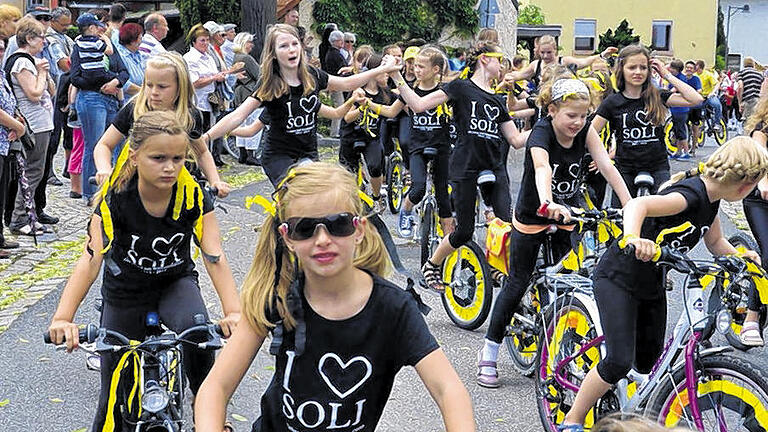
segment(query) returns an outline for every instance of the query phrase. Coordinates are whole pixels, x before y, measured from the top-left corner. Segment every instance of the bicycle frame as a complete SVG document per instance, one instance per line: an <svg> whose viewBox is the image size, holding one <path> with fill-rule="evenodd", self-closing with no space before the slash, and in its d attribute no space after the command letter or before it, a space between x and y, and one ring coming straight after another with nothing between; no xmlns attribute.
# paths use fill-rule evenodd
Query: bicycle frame
<svg viewBox="0 0 768 432"><path fill-rule="evenodd" d="M669 376L671 380L673 372L684 366L686 387L688 394L696 394L697 382L695 358L730 350L730 346L704 350L698 353L696 348L700 341L709 316L705 311L705 303L702 285L694 278L686 285L684 296L686 303L671 336L667 341L661 355L647 376L630 372L629 378L639 383L633 395L629 396L629 381L626 377L617 383L616 388L621 412L640 412L645 415L650 414L649 409L662 380ZM601 355L605 355L604 336L598 319L594 321L599 336L583 345L577 354L573 354L558 362L554 371L555 381L561 386L577 393L580 387L565 378L564 370L568 364L594 347L600 345ZM692 421L699 430L704 430L703 422L696 398L690 398ZM675 362L682 352L683 356L681 361Z"/></svg>
<svg viewBox="0 0 768 432"><path fill-rule="evenodd" d="M432 176L433 163L434 159L430 159L427 161L426 172L426 193L422 200L418 204L414 205L413 210L417 216L414 220L415 220L413 227L413 239L418 243L420 242L421 238L420 226L423 215L423 210L426 206L427 203L431 203L434 210L436 211L437 207L437 203L434 194L434 188Z"/></svg>

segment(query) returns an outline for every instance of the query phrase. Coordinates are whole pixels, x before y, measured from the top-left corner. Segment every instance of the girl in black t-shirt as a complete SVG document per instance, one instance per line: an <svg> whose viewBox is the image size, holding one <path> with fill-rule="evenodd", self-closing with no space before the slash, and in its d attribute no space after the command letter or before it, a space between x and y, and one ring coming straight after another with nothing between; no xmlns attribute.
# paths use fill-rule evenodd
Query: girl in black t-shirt
<svg viewBox="0 0 768 432"><path fill-rule="evenodd" d="M351 110L345 115L341 128L339 154L339 162L353 172L357 172L359 161L359 156L354 147L356 143L364 143L365 147L362 151L370 177L372 196L377 206L380 206L381 197L380 192L383 181L384 161L384 150L379 133L381 126L380 108L382 104L389 104L393 97L386 86L388 78L387 73L382 73L372 79L356 92L363 96L366 103L359 107ZM382 57L374 53L366 62L366 69L374 69L381 64Z"/></svg>
<svg viewBox="0 0 768 432"><path fill-rule="evenodd" d="M203 132L203 117L194 105L194 90L190 82L186 63L178 53L168 52L151 57L147 62L144 81L138 94L118 112L113 122L104 133L94 149L94 161L97 169L96 176L97 183L101 184L110 177L113 169L113 152L130 133L135 119L147 112L166 110L173 112L188 133L196 161L209 183L218 190L220 197L227 196L231 187L221 180L208 147L200 139ZM127 152L129 145L125 145L122 150Z"/></svg>
<svg viewBox="0 0 768 432"><path fill-rule="evenodd" d="M633 197L638 192L633 180L640 171L648 172L654 177L655 187L652 193L669 178L669 167L663 129L667 114L667 107L682 107L698 105L703 99L698 92L672 75L660 60L651 59L647 49L639 45L631 45L622 49L618 55L616 81L618 92L609 96L600 104L592 124L596 131L600 132L608 121L616 141L615 163ZM651 67L655 70L677 89L677 93L656 89L651 80ZM614 205L618 204L614 197Z"/></svg>
<svg viewBox="0 0 768 432"><path fill-rule="evenodd" d="M190 145L187 132L174 115L164 110L145 114L135 121L130 137L130 153L118 160L115 172L100 192L103 197L89 223L89 240L84 251L64 289L49 329L52 342L66 344L69 352L78 346L78 326L72 323L76 311L105 263L101 292L103 300L100 323L102 327L121 333L133 340L143 340L146 334L145 316L150 312L157 312L163 323L177 334L194 325L194 316L200 314L207 318L208 313L200 291L195 265L190 254L190 242L193 237L203 253L205 266L221 301L224 318L219 322L227 338L239 321L240 307L232 274L222 250L218 227L210 199L183 166ZM110 405L113 372L124 353L100 353L101 389L93 430L101 430L105 422L121 422L122 416L117 404ZM214 353L184 345L183 359L192 392L196 393L214 361Z"/></svg>
<svg viewBox="0 0 768 432"><path fill-rule="evenodd" d="M763 177L755 189L743 201L743 209L751 231L755 238L760 249L761 260L764 268L768 267L768 177ZM764 344L758 324L760 304L756 291L754 290L750 294L747 314L739 336L742 343L749 346L760 346ZM754 111L745 124L745 130L749 132L749 136L759 144L765 148L768 142L768 98L762 97Z"/></svg>
<svg viewBox="0 0 768 432"><path fill-rule="evenodd" d="M618 172L613 166L599 136L589 125L587 118L591 105L591 95L587 86L563 68L562 73L542 85L538 103L549 114L535 124L527 141L522 180L513 218L510 242L510 263L509 274L496 300L482 350L479 354L477 382L482 386L494 388L499 385L496 365L499 347L505 335L505 328L519 304L535 267L539 250L546 237L550 225L569 221L571 216L566 205L580 206L580 188L586 176L583 158L588 152L608 182L625 202L630 201L629 193ZM553 258L558 261L570 248L570 229L561 227L552 237ZM540 211L545 207L546 213Z"/></svg>
<svg viewBox="0 0 768 432"><path fill-rule="evenodd" d="M234 111L223 118L202 136L207 141L215 139L241 125L254 110L263 105L270 116L270 128L267 134L267 145L262 154L262 167L272 183L276 186L289 167L304 158L317 160L317 116L322 105L318 95L321 90L338 91L351 91L362 86L374 77L399 67L392 58L386 57L378 68L346 77L330 76L321 70L309 66L295 27L284 24L276 24L271 27L266 37L261 65L261 77L257 90ZM330 118L342 118L353 105L348 100L345 104L332 111Z"/></svg>
<svg viewBox="0 0 768 432"><path fill-rule="evenodd" d="M270 351L275 357L275 374L261 400L260 417L252 427L257 432L322 431L336 429L373 432L388 400L396 374L404 366L413 365L441 411L448 431L475 431L470 396L443 352L430 332L412 295L382 278L391 266L381 238L363 215L365 211L354 176L339 165L318 162L291 169L275 193L275 205L262 226L251 269L243 285L242 301L245 318L219 356L196 399L196 429L209 431L220 430L225 420L227 402L236 389L268 334L272 333Z"/></svg>
<svg viewBox="0 0 768 432"><path fill-rule="evenodd" d="M411 186L399 215L398 232L402 237L409 238L413 235L412 229L413 221L411 212L413 207L421 201L426 192L427 158L423 153L425 148L429 147L437 149L438 153L433 162L433 178L438 212L444 232L451 232L454 224L448 190L448 169L451 150L451 142L449 134L449 112L447 105L442 105L437 108L418 113L412 112L410 122L410 144L408 148L410 164ZM443 74L446 68L446 62L444 54L436 48L428 47L421 49L415 60L414 69L417 80L414 85L414 91L418 96L423 97L441 89ZM407 105L399 98L392 105L386 106L371 104L374 109L379 110L385 117L396 117Z"/></svg>
<svg viewBox="0 0 768 432"><path fill-rule="evenodd" d="M613 243L600 259L593 275L594 293L605 338L606 355L586 376L572 405L559 429L574 432L581 432L587 412L604 393L628 373L632 367L642 374L649 373L662 351L667 318L664 277L661 268L651 261L657 246L670 246L683 252L689 251L702 239L713 256L737 253L734 247L724 238L718 214L720 200L737 201L747 196L768 172L768 152L746 137L736 137L717 149L706 162L689 171L676 174L668 183L662 186L659 195L634 198L624 208L624 238ZM628 256L620 249L625 245L634 245L636 256ZM759 262L758 253L749 250L746 256Z"/></svg>
<svg viewBox="0 0 768 432"><path fill-rule="evenodd" d="M507 111L505 102L494 93L493 84L499 77L503 55L496 45L480 43L469 56L468 65L471 78L455 80L422 97L407 85L398 70L391 74L404 100L413 112L421 113L447 103L452 104L454 117L457 127L458 139L450 160L450 177L453 187L453 200L457 223L456 229L443 239L422 269L427 284L432 290L444 291L440 268L444 260L455 250L471 239L474 229L475 205L477 193L477 177L483 170L492 170L497 178L489 197L496 216L506 221L511 221L511 198L509 190L509 179L506 169L507 142L516 148L522 148L524 141Z"/></svg>

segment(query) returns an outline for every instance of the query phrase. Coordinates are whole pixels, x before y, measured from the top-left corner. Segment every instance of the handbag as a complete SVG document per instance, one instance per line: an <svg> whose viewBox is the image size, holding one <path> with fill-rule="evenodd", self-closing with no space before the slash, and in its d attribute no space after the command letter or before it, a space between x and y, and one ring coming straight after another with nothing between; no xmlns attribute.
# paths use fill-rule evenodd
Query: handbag
<svg viewBox="0 0 768 432"><path fill-rule="evenodd" d="M509 244L512 227L510 223L505 222L498 218L495 218L489 222L487 231L486 244L486 258L489 264L495 268L508 275L509 258L510 258Z"/></svg>
<svg viewBox="0 0 768 432"><path fill-rule="evenodd" d="M13 142L11 144L11 148L15 148L14 143L19 142L22 148L26 150L30 150L34 148L35 144L33 137L34 133L31 129L28 122L18 109L16 111L16 118L24 124L26 132L23 136L19 137Z"/></svg>
<svg viewBox="0 0 768 432"><path fill-rule="evenodd" d="M218 85L216 85L216 89L212 92L207 95L208 102L211 104L213 111L218 111L223 102L223 98Z"/></svg>

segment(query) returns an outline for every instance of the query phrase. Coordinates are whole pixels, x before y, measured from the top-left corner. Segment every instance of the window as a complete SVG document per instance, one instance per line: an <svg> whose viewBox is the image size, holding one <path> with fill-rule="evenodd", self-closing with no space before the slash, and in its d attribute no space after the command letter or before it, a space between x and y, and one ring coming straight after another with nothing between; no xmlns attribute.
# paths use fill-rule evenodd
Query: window
<svg viewBox="0 0 768 432"><path fill-rule="evenodd" d="M652 49L662 51L671 51L671 37L672 21L653 21L652 34Z"/></svg>
<svg viewBox="0 0 768 432"><path fill-rule="evenodd" d="M576 19L574 26L574 49L577 51L588 51L593 52L596 48L596 20L582 19Z"/></svg>

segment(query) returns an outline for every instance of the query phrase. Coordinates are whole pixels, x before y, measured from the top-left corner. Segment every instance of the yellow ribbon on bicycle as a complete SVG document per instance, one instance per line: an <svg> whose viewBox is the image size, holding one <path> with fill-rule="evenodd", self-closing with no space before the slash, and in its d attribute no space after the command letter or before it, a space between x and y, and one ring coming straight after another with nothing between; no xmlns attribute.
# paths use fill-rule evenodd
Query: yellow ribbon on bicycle
<svg viewBox="0 0 768 432"><path fill-rule="evenodd" d="M123 372L126 367L131 367L133 371L133 380L131 390L126 404L129 413L133 412L135 399L138 410L136 417L140 417L142 412L141 403L140 379L141 363L140 357L138 353L135 349L128 349L121 357L112 373L105 421L101 432L111 432L115 431L115 410L117 407L117 396L121 377ZM132 340L131 347L137 346L141 342Z"/></svg>

